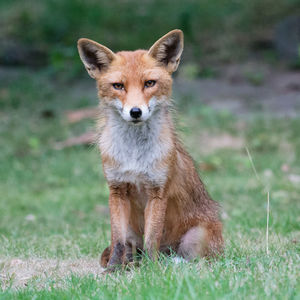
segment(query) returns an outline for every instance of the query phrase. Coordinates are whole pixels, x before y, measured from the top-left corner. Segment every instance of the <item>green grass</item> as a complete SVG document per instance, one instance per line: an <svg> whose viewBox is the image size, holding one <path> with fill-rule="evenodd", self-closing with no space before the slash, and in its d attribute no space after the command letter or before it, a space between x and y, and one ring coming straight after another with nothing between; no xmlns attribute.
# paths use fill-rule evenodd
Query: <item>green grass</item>
<svg viewBox="0 0 300 300"><path fill-rule="evenodd" d="M177 123L181 137L200 168L201 176L213 198L219 201L223 208L224 233L226 245L224 257L212 262L185 263L176 265L168 258L163 258L155 264L144 259L140 267L110 275L66 275L59 278L34 276L25 286L14 287L16 279L13 275L8 278L0 277L0 299L83 299L136 299L300 299L299 247L300 231L300 191L299 182L290 179L291 174L300 175L300 119L275 119L253 115L243 120L224 112L217 112L194 101L187 106L178 99L180 110ZM81 94L71 90L77 86L77 81L69 88L51 80L46 75L22 72L10 80L10 75L0 83L1 104L0 121L0 158L1 162L0 175L0 275L5 269L5 262L17 258L25 261L31 259L55 259L59 261L85 259L97 259L109 242L109 216L103 208L107 206L108 191L102 172L98 151L93 147L76 147L58 151L53 149L54 143L80 133L93 126L92 120L73 125L67 124L63 116L63 111L97 103L92 83L91 90L84 88ZM217 137L224 133L244 140L249 149L260 179L255 178L246 149L214 149L209 152L202 151L207 145L202 143L201 137L204 132L210 136ZM267 188L270 193L269 253L266 253L266 226ZM53 110L54 118L41 117L44 109ZM210 166L207 170L200 167L203 162ZM281 171L284 164L289 166L288 171Z"/></svg>

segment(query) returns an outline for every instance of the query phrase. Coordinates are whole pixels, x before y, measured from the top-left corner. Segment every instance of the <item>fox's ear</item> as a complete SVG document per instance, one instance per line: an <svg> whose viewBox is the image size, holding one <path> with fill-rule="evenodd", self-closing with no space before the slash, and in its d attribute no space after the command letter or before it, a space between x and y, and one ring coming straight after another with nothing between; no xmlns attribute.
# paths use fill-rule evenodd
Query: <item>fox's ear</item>
<svg viewBox="0 0 300 300"><path fill-rule="evenodd" d="M181 55L183 50L183 32L177 29L171 31L162 37L156 42L154 44L150 49L148 53L151 56L166 67L169 73L171 73L176 71L179 64Z"/></svg>
<svg viewBox="0 0 300 300"><path fill-rule="evenodd" d="M98 75L108 67L111 62L115 59L115 55L110 49L91 40L83 38L78 40L78 49L80 57L87 71L92 78L97 78Z"/></svg>

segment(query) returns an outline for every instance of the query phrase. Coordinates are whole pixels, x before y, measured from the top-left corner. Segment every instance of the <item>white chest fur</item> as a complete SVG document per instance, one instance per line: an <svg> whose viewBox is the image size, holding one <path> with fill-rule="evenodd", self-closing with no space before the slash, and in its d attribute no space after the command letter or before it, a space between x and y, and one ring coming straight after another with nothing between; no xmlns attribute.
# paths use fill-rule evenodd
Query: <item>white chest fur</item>
<svg viewBox="0 0 300 300"><path fill-rule="evenodd" d="M155 113L146 123L135 125L121 119L117 112L111 112L107 117L107 121L99 141L99 145L102 155L108 155L116 162L115 166L107 165L103 164L106 177L109 182L124 182L133 183L137 185L144 182L149 182L161 185L166 181L167 171L167 167L162 167L159 163L167 156L172 146L171 137L168 133L163 136L163 119L162 112Z"/></svg>

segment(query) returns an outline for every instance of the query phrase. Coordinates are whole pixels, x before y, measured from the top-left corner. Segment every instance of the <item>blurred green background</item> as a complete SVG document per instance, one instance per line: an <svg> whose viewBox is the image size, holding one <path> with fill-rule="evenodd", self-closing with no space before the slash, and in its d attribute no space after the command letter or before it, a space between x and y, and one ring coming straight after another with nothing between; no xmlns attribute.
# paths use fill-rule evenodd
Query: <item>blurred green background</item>
<svg viewBox="0 0 300 300"><path fill-rule="evenodd" d="M300 183L300 0L226 0L172 1L142 0L138 1L54 0L0 0L0 294L0 299L83 299L135 299L139 294L141 299L199 299L199 295L206 299L299 299ZM154 264L146 262L131 271L105 278L101 275L98 260L101 251L109 244L110 230L108 203L108 188L103 174L97 146L90 146L91 135L95 129L95 113L98 102L94 81L87 75L77 52L76 41L82 37L93 39L115 51L149 47L160 37L174 28L183 29L185 36L185 47L182 62L174 77L174 103L177 110L175 121L178 134L193 157L211 196L222 205L221 217L224 224L225 256L216 262L178 265L164 261ZM267 190L270 194L269 252L266 254L266 230ZM257 177L253 169L252 161L256 169Z"/></svg>
<svg viewBox="0 0 300 300"><path fill-rule="evenodd" d="M52 71L65 72L77 76L82 70L75 45L79 37L86 37L98 41L107 45L115 51L127 49L149 48L156 38L175 28L179 28L184 31L186 48L184 55L185 61L191 61L203 67L214 62L223 63L246 59L251 55L260 55L263 59L270 60L275 59L277 54L274 50L274 33L276 25L286 17L300 13L300 0L254 0L250 1L240 0L220 0L214 1L206 0L168 1L148 0L141 1L129 0L104 1L90 0L46 0L42 1L0 0L0 63L40 66L48 66ZM288 28L288 32L291 36L296 29Z"/></svg>

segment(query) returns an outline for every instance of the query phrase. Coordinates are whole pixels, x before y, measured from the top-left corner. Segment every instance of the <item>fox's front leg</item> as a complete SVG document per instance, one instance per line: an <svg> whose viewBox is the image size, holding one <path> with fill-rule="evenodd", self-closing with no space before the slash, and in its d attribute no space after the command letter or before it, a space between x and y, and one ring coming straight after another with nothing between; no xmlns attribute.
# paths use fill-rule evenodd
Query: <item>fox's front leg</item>
<svg viewBox="0 0 300 300"><path fill-rule="evenodd" d="M112 268L123 263L125 252L125 248L126 236L129 218L130 212L130 202L127 197L127 185L112 185L109 187L110 191L109 202L110 211L111 227L111 249L110 258L108 262L108 268Z"/></svg>
<svg viewBox="0 0 300 300"><path fill-rule="evenodd" d="M148 201L145 210L145 221L144 242L144 246L149 256L153 259L156 257L157 252L159 249L165 221L165 217L167 205L167 201L166 197L163 197L163 190L160 188L151 188L148 192Z"/></svg>

